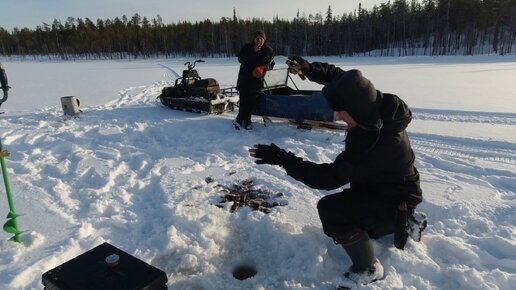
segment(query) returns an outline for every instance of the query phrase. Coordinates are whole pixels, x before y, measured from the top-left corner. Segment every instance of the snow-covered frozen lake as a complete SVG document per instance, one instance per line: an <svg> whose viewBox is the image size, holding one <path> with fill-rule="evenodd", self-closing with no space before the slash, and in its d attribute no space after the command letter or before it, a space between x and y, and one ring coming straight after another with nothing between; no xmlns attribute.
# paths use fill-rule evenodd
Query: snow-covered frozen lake
<svg viewBox="0 0 516 290"><path fill-rule="evenodd" d="M236 112L213 116L170 110L155 100L162 87L173 83L173 71L180 73L188 59L160 59L127 61L21 62L2 59L12 90L0 116L0 137L4 148L12 153L6 162L15 204L23 240L21 244L8 241L11 235L0 232L0 289L42 289L41 274L105 241L167 272L169 289L332 289L331 281L349 267L350 262L343 250L322 232L316 208L317 201L328 192L311 189L287 176L281 168L255 164L246 151L255 143L274 143L314 162L331 162L343 148L344 132L319 129L304 131L280 122L269 127L257 126L250 132L235 131L230 123ZM513 289L516 284L516 72L516 56L356 58L327 57L307 59L335 63L344 69L359 68L381 91L398 94L412 109L414 118L408 129L417 160L425 200L418 208L429 215L429 225L420 244L410 240L404 252L394 249L391 235L374 241L376 252L385 268L386 279L367 285L366 289ZM214 184L229 185L251 177L259 187L283 194L289 205L277 207L268 215L245 208L233 213L213 205L222 193ZM197 67L202 77L215 77L223 87L235 85L239 63L233 58L208 59ZM63 117L60 96L77 95L84 112L77 118ZM258 271L255 277L242 281L233 278L230 271L242 264L250 265ZM9 212L5 197L0 196L0 217ZM320 88L316 85L293 78L300 88ZM207 176L215 183L206 183Z"/></svg>

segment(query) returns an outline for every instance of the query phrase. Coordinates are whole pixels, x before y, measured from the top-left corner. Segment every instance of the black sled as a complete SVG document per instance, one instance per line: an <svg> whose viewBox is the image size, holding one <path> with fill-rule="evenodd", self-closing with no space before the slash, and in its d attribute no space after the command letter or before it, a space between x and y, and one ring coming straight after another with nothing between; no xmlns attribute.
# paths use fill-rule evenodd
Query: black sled
<svg viewBox="0 0 516 290"><path fill-rule="evenodd" d="M331 129L344 130L348 128L345 123L336 122L335 112L329 107L325 98L321 91L309 90L302 90L298 89L286 68L281 68L267 71L264 77L264 87L255 109L252 115L263 116L265 125L271 117L283 119L288 119L290 123L304 129L309 129L313 127L321 127ZM288 86L289 81L293 84L295 88Z"/></svg>

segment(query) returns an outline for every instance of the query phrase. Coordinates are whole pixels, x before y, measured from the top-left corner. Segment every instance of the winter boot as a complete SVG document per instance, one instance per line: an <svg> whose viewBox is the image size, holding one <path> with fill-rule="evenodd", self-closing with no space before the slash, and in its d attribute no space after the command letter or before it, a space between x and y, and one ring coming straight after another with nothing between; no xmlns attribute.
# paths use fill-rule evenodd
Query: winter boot
<svg viewBox="0 0 516 290"><path fill-rule="evenodd" d="M251 122L247 123L245 123L244 126L245 130L253 130L253 126Z"/></svg>
<svg viewBox="0 0 516 290"><path fill-rule="evenodd" d="M235 128L235 130L242 130L240 129L244 127L244 126L242 121L238 121L238 119L234 119L232 122L232 123Z"/></svg>
<svg viewBox="0 0 516 290"><path fill-rule="evenodd" d="M237 131L238 130L244 129L247 130L252 130L253 128L251 124L252 123L247 124L243 121L238 121L238 119L236 119L232 121L232 123Z"/></svg>
<svg viewBox="0 0 516 290"><path fill-rule="evenodd" d="M414 212L407 220L406 231L407 229L408 236L412 238L414 241L421 242L422 232L426 229L427 225L427 217L425 213L421 212Z"/></svg>
<svg viewBox="0 0 516 290"><path fill-rule="evenodd" d="M376 259L372 266L367 269L363 271L357 272L352 271L351 268L345 273L337 283L337 290L344 290L356 288L360 286L365 285L383 278L384 271L383 267L379 261Z"/></svg>
<svg viewBox="0 0 516 290"><path fill-rule="evenodd" d="M419 242L421 241L422 233L427 227L427 221L426 214L422 212L414 212L408 215L406 203L401 203L398 207L396 214L395 228L394 235L394 246L399 249L403 250L409 236L415 241Z"/></svg>
<svg viewBox="0 0 516 290"><path fill-rule="evenodd" d="M345 236L334 239L337 243L341 244L353 263L346 273L341 277L337 283L341 289L351 288L370 283L382 278L384 272L383 267L374 254L374 248L367 232L356 228L356 230Z"/></svg>

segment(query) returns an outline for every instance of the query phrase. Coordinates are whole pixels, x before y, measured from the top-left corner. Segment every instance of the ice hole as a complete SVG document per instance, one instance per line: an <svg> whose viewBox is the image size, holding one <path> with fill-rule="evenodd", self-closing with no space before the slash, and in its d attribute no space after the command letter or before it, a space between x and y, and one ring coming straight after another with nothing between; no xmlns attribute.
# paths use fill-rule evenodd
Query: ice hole
<svg viewBox="0 0 516 290"><path fill-rule="evenodd" d="M233 277L239 280L244 280L252 277L256 275L257 272L254 267L246 265L241 265L234 268L234 269L232 273Z"/></svg>

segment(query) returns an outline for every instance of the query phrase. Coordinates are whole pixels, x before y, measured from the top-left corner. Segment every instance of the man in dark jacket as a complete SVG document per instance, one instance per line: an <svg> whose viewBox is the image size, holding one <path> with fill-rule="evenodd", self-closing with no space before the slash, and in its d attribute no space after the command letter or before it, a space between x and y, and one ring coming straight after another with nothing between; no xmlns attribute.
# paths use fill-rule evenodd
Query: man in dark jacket
<svg viewBox="0 0 516 290"><path fill-rule="evenodd" d="M336 113L337 118L348 123L348 131L345 143L345 150L337 156L333 163L319 164L304 160L272 144L268 145L257 144L250 151L250 155L256 158L256 164L272 164L282 166L288 175L302 182L312 188L328 190L336 189L349 183L350 187L341 192L323 197L317 206L324 233L344 248L353 263L340 282L342 286L350 287L371 282L383 277L383 267L375 256L371 238L375 239L385 235L394 233L395 247L403 249L407 236L406 230L407 218L412 216L416 207L422 200L422 194L418 172L414 165L415 157L405 129L411 120L411 112L405 103L396 95L383 93L376 90L372 83L357 70L345 71L331 64L316 62L310 63L300 57L291 57L287 62L292 73L304 74L310 80L324 85L322 91L329 105Z"/></svg>
<svg viewBox="0 0 516 290"><path fill-rule="evenodd" d="M273 59L274 51L270 46L266 44L266 37L264 31L256 31L253 35L253 40L242 47L238 55L238 59L241 65L239 71L236 89L239 91L239 111L237 116L233 123L236 129L244 128L248 130L252 129L251 120L252 113L256 106L260 92L263 87L263 78L265 71L273 67Z"/></svg>
<svg viewBox="0 0 516 290"><path fill-rule="evenodd" d="M8 91L10 87L8 85L8 81L7 76L4 69L3 68L1 62L0 65L0 82L1 88L3 92L3 96L0 100L0 106L7 100L8 96Z"/></svg>

